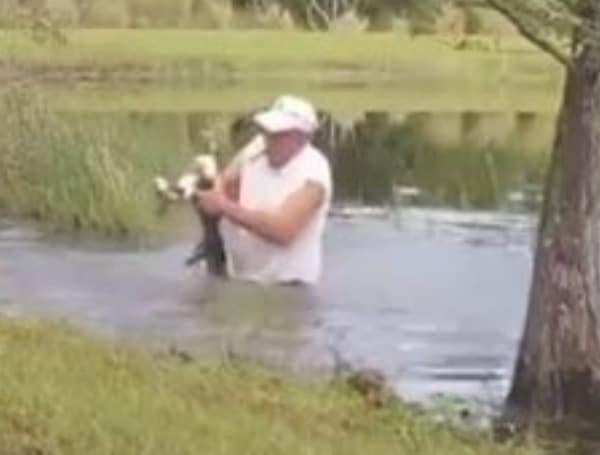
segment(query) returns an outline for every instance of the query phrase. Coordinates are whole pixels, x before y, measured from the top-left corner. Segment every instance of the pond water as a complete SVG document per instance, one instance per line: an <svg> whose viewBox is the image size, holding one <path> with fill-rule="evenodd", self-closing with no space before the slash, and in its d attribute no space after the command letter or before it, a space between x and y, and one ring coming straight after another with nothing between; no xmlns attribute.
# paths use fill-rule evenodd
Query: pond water
<svg viewBox="0 0 600 455"><path fill-rule="evenodd" d="M198 235L194 218L176 212L174 240L157 247L142 249L114 243L50 238L21 223L0 223L0 304L10 314L58 317L116 337L162 348L175 345L198 355L219 356L227 350L303 374L327 372L338 356L354 365L381 369L404 397L421 400L442 392L499 403L507 391L526 307L540 188L553 130L554 114L550 112L493 111L421 112L365 111L350 116L323 112L323 127L316 140L333 164L337 196L325 237L325 272L322 282L314 289L263 288L208 279L202 267L187 270L182 264ZM85 114L91 118L107 118L146 130L148 137L165 148L187 147L197 151L209 141L220 144L236 117L228 107L227 111L155 112L122 109Z"/></svg>

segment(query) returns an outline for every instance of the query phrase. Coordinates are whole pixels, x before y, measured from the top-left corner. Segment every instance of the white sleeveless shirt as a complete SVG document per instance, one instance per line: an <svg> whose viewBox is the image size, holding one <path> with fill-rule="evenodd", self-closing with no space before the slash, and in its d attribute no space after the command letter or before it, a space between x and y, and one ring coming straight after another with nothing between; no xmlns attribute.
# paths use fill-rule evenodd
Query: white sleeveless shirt
<svg viewBox="0 0 600 455"><path fill-rule="evenodd" d="M229 276L236 279L265 283L301 282L314 285L320 279L322 264L322 239L332 196L332 178L330 166L326 157L312 145L308 144L282 168L277 169L270 166L264 152L265 144L263 136L257 136L238 154L240 161L240 205L251 210L268 210L277 208L289 194L297 190L308 181L313 181L322 185L325 192L323 202L318 210L292 243L286 246L281 246L271 243L223 218L221 222L221 230L224 240L227 257Z"/></svg>

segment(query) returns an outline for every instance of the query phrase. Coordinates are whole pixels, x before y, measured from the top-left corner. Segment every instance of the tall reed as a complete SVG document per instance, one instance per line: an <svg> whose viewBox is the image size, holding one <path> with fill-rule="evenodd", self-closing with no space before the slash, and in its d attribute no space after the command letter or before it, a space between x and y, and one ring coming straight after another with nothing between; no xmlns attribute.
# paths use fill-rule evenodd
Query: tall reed
<svg viewBox="0 0 600 455"><path fill-rule="evenodd" d="M189 157L189 150L165 150L143 135L143 131L132 131L110 119L77 117L68 119L47 109L43 97L34 91L11 90L0 97L0 114L3 120L3 127L0 131L0 210L6 215L30 218L61 230L81 230L110 235L139 237L152 233L156 226L156 201L152 186L152 177L163 170L166 163L184 163Z"/></svg>

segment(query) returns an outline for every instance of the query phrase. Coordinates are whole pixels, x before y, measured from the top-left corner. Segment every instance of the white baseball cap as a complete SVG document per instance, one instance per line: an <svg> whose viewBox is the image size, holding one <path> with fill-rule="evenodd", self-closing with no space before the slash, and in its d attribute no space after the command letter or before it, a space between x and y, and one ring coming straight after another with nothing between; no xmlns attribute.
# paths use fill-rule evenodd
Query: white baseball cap
<svg viewBox="0 0 600 455"><path fill-rule="evenodd" d="M284 95L277 98L269 109L261 112L257 114L253 117L255 122L268 133L273 133L292 130L299 130L306 133L313 133L318 127L318 119L314 107L308 102L298 97L290 95Z"/></svg>

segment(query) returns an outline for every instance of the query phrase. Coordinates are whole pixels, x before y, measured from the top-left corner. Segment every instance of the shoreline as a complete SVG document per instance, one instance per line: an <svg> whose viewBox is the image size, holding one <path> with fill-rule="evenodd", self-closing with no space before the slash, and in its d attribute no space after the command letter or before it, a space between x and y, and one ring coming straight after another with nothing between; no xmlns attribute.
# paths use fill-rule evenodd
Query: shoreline
<svg viewBox="0 0 600 455"><path fill-rule="evenodd" d="M161 355L114 344L100 337L93 337L58 322L14 320L3 317L0 321L0 354L3 360L0 420L0 451L19 453L33 450L49 454L103 453L112 452L124 454L151 453L273 453L298 454L307 452L348 454L381 453L431 454L436 453L461 454L473 453L526 455L538 452L530 445L519 447L496 443L488 432L477 430L462 430L434 421L433 417L399 401L376 406L347 384L310 381L301 382L245 364L225 361L214 364L197 361L176 349Z"/></svg>

